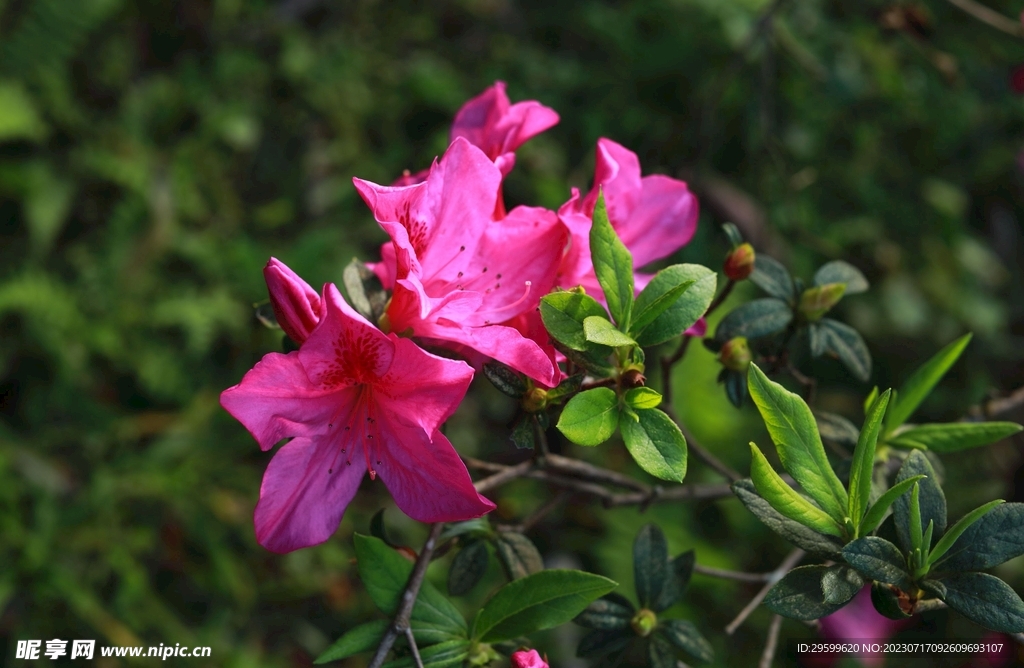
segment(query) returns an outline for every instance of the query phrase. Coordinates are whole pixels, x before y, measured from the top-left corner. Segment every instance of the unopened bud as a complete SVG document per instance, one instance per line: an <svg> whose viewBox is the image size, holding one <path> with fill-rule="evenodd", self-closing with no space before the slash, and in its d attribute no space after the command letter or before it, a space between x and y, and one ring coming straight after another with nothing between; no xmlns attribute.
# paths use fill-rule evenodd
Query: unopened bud
<svg viewBox="0 0 1024 668"><path fill-rule="evenodd" d="M728 369L739 372L745 372L752 359L752 355L746 337L735 337L724 344L719 353L719 361Z"/></svg>
<svg viewBox="0 0 1024 668"><path fill-rule="evenodd" d="M628 390L638 387L645 386L646 382L646 378L643 373L643 367L635 365L627 368L620 377L620 383L623 388Z"/></svg>
<svg viewBox="0 0 1024 668"><path fill-rule="evenodd" d="M810 288L802 293L799 306L799 311L807 321L817 321L841 300L846 288L846 283L832 283Z"/></svg>
<svg viewBox="0 0 1024 668"><path fill-rule="evenodd" d="M657 625L657 615L652 611L646 608L638 611L631 621L631 626L638 636L648 637Z"/></svg>
<svg viewBox="0 0 1024 668"><path fill-rule="evenodd" d="M727 257L724 264L724 272L727 278L734 281L744 280L750 276L754 269L756 254L754 248L748 243L743 243L733 249Z"/></svg>
<svg viewBox="0 0 1024 668"><path fill-rule="evenodd" d="M522 406L527 412L534 413L541 411L546 407L546 403L547 391L542 388L534 387L525 394L522 399Z"/></svg>

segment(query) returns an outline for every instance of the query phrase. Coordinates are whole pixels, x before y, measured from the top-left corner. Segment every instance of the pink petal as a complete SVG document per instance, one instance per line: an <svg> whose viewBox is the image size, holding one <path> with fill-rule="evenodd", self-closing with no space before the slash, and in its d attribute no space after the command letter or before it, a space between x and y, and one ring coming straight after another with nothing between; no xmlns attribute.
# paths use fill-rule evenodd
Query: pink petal
<svg viewBox="0 0 1024 668"><path fill-rule="evenodd" d="M316 440L296 438L285 445L275 454L264 475L254 516L257 539L260 545L274 552L283 553L324 542L336 531L347 506L354 496L366 471L365 465L361 459L346 465L344 460L338 457L336 445L325 439Z"/></svg>
<svg viewBox="0 0 1024 668"><path fill-rule="evenodd" d="M697 199L689 190L685 182L659 175L653 175L642 178L642 194L628 221L620 221L616 228L623 242L634 255L634 267L641 267L655 260L666 257L688 243L696 231L699 209Z"/></svg>
<svg viewBox="0 0 1024 668"><path fill-rule="evenodd" d="M395 180L391 185L395 187L401 187L419 184L425 181L429 173L429 170L422 170L415 173L410 173L407 169L401 177Z"/></svg>
<svg viewBox="0 0 1024 668"><path fill-rule="evenodd" d="M514 652L511 656L511 668L549 668L548 664L539 654L534 648L527 651L520 651Z"/></svg>
<svg viewBox="0 0 1024 668"><path fill-rule="evenodd" d="M707 323L705 318L701 317L698 321L684 332L686 335L701 338L705 336L707 332Z"/></svg>
<svg viewBox="0 0 1024 668"><path fill-rule="evenodd" d="M239 384L222 392L220 399L221 405L250 431L263 450L268 450L283 438L296 437L311 437L323 432L323 427L337 409L339 400L336 392L319 388L311 383L300 361L298 351L289 354L269 353L248 372Z"/></svg>
<svg viewBox="0 0 1024 668"><path fill-rule="evenodd" d="M506 123L500 124L508 128L505 134L503 146L503 151L508 152L514 151L531 138L549 129L558 123L560 119L558 114L552 109L547 107L536 101L523 101L513 105L509 108Z"/></svg>
<svg viewBox="0 0 1024 668"><path fill-rule="evenodd" d="M524 337L515 328L494 324L482 327L465 327L451 321L440 320L422 322L414 332L417 336L462 344L525 374L536 381L552 388L556 382L556 369L549 358L538 344Z"/></svg>
<svg viewBox="0 0 1024 668"><path fill-rule="evenodd" d="M316 291L287 266L275 258L271 258L264 270L264 274L270 296L271 303L276 317L283 331L296 343L301 345L306 339L319 321L322 301Z"/></svg>
<svg viewBox="0 0 1024 668"><path fill-rule="evenodd" d="M378 454L381 463L376 465L377 472L391 493L400 509L413 519L427 523L461 521L482 516L495 508L494 504L476 492L465 466L446 437L437 430L430 439L419 427L409 427L394 421L381 427L385 445Z"/></svg>
<svg viewBox="0 0 1024 668"><path fill-rule="evenodd" d="M555 111L535 101L524 101L511 105L506 92L506 84L498 80L494 85L466 103L456 115L451 131L450 139L464 138L480 148L492 160L497 160L503 154L509 154L531 138L557 124L560 118ZM507 169L501 171L506 175L513 165L507 163Z"/></svg>
<svg viewBox="0 0 1024 668"><path fill-rule="evenodd" d="M599 190L603 191L610 221L621 237L623 232L618 228L628 221L639 201L642 189L640 163L636 154L610 139L602 138L597 143L594 185L583 202L584 212L590 217L596 204Z"/></svg>

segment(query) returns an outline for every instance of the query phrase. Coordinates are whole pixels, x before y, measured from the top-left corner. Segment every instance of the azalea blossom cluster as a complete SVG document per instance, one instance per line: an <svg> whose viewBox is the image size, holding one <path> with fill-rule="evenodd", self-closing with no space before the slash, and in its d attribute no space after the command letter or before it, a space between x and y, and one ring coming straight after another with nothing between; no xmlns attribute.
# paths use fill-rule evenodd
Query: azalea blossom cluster
<svg viewBox="0 0 1024 668"><path fill-rule="evenodd" d="M603 191L612 225L639 267L667 256L691 240L696 228L699 204L684 182L658 174L642 177L637 155L607 138L597 142L594 187L584 196L575 188L558 211L528 206L505 207L501 183L514 167L516 148L559 122L558 113L534 100L511 104L500 81L461 108L452 125L450 147L429 169L383 186L356 178L353 183L389 240L381 247L381 261L369 265L390 295L384 314L373 324L347 304L334 284L326 284L319 292L277 259L271 259L264 271L274 312L283 331L299 346L297 352L268 354L233 387L222 392L221 405L250 431L264 451L291 438L274 456L264 476L254 518L259 544L280 553L324 542L336 530L365 473L382 480L403 512L422 522L448 522L480 517L496 506L475 491L467 469L439 428L462 401L476 368L492 358L521 373L541 387L553 387L565 376L538 312L539 299L553 289L581 286L599 301L604 301L589 253L589 230L598 193ZM443 358L427 352L416 343L451 349L466 361ZM637 273L635 282L638 292L652 277Z"/></svg>

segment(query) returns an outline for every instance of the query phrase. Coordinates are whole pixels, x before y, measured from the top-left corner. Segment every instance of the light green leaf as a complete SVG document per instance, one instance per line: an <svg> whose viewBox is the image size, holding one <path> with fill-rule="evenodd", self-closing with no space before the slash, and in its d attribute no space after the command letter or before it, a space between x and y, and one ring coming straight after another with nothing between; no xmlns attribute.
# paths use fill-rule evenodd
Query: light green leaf
<svg viewBox="0 0 1024 668"><path fill-rule="evenodd" d="M582 571L552 569L539 572L509 583L498 590L478 613L473 628L473 638L490 643L506 640L556 626L569 621L585 610L590 602L613 590L618 584L609 579Z"/></svg>
<svg viewBox="0 0 1024 668"><path fill-rule="evenodd" d="M996 442L1021 431L1022 425L1010 422L958 422L955 423L930 424L915 426L899 430L887 439L888 444L906 447L924 446L937 452L949 453L981 446Z"/></svg>
<svg viewBox="0 0 1024 668"><path fill-rule="evenodd" d="M838 537L843 537L841 525L822 510L803 497L782 480L755 444L751 442L751 478L759 495L781 514L821 533Z"/></svg>
<svg viewBox="0 0 1024 668"><path fill-rule="evenodd" d="M897 499L910 490L913 485L927 476L924 475L916 475L910 478L900 481L882 495L868 510L860 524L857 535L864 536L874 531L883 521L889 509Z"/></svg>
<svg viewBox="0 0 1024 668"><path fill-rule="evenodd" d="M848 506L848 494L828 462L813 415L805 402L797 395L770 380L755 364L751 364L748 373L748 388L774 442L782 465L827 514L840 524L844 522Z"/></svg>
<svg viewBox="0 0 1024 668"><path fill-rule="evenodd" d="M906 421L961 355L973 336L969 333L949 344L941 350L913 373L900 389L887 416L885 424L885 434L887 435Z"/></svg>
<svg viewBox="0 0 1024 668"><path fill-rule="evenodd" d="M540 308L542 320L549 334L557 341L574 350L587 351L590 347L586 338L583 323L587 317L596 316L607 317L607 312L594 298L576 291L550 293L541 299Z"/></svg>
<svg viewBox="0 0 1024 668"><path fill-rule="evenodd" d="M654 409L662 402L662 395L653 389L646 387L636 387L627 391L624 396L627 405L636 410Z"/></svg>
<svg viewBox="0 0 1024 668"><path fill-rule="evenodd" d="M745 479L734 482L731 487L733 491L747 509L769 528L796 546L815 556L835 560L839 555L843 545L837 537L822 534L778 512L770 503L757 493L751 479Z"/></svg>
<svg viewBox="0 0 1024 668"><path fill-rule="evenodd" d="M375 620L355 627L349 630L314 660L314 664L322 664L343 659L358 653L372 650L377 647L390 623L390 620Z"/></svg>
<svg viewBox="0 0 1024 668"><path fill-rule="evenodd" d="M637 463L648 473L660 479L676 482L681 482L685 476L687 467L687 453L686 442L677 425L664 413L658 409L636 410L638 420L626 419L620 421L620 427L625 445Z"/></svg>
<svg viewBox="0 0 1024 668"><path fill-rule="evenodd" d="M7 80L0 80L0 142L23 139L37 141L43 139L47 133L47 127L40 117L32 100L24 88L19 82Z"/></svg>
<svg viewBox="0 0 1024 668"><path fill-rule="evenodd" d="M580 445L595 446L608 440L614 433L619 421L618 398L613 390L603 387L592 389L579 393L567 402L556 426L571 441Z"/></svg>
<svg viewBox="0 0 1024 668"><path fill-rule="evenodd" d="M598 196L593 215L593 221L590 232L590 250L595 273L603 291L610 311L617 325L624 331L630 331L630 317L634 296L634 281L632 256L613 228L608 217L603 190Z"/></svg>
<svg viewBox="0 0 1024 668"><path fill-rule="evenodd" d="M849 496L849 517L858 524L867 510L872 482L877 441L890 396L890 390L886 390L876 400L867 412L853 456L851 466Z"/></svg>
<svg viewBox="0 0 1024 668"><path fill-rule="evenodd" d="M634 321L630 332L641 346L651 346L659 344L678 336L694 324L704 315L715 295L717 284L717 274L706 267L694 264L680 264L665 268L656 275L636 299ZM683 293L673 301L669 295L677 286L689 284ZM652 315L656 316L648 323L646 319ZM664 311L657 312L670 301Z"/></svg>
<svg viewBox="0 0 1024 668"><path fill-rule="evenodd" d="M632 338L618 330L612 323L602 316L588 316L584 321L584 334L587 340L591 342L611 347L628 346L636 345L636 343Z"/></svg>

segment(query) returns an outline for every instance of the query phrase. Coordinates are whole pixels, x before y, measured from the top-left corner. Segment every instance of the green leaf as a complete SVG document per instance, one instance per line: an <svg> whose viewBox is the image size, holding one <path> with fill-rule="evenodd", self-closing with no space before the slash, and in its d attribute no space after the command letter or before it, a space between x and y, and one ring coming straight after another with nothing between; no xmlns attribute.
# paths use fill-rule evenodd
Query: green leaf
<svg viewBox="0 0 1024 668"><path fill-rule="evenodd" d="M556 426L572 442L586 446L595 446L608 440L614 433L619 421L618 398L613 390L605 387L600 387L581 392L567 402Z"/></svg>
<svg viewBox="0 0 1024 668"><path fill-rule="evenodd" d="M808 621L829 615L843 607L848 601L837 602L842 598L837 590L826 602L822 581L828 571L844 569L850 570L848 566L837 564L829 567L816 565L799 567L792 570L781 579L768 593L764 601L765 607L777 614L790 618ZM846 577L840 576L835 581L843 581Z"/></svg>
<svg viewBox="0 0 1024 668"><path fill-rule="evenodd" d="M543 560L535 545L525 536L516 532L500 532L495 543L498 556L510 580L515 580L543 570Z"/></svg>
<svg viewBox="0 0 1024 668"><path fill-rule="evenodd" d="M814 411L814 416L821 438L847 447L854 448L860 437L860 431L851 421L840 415L822 411Z"/></svg>
<svg viewBox="0 0 1024 668"><path fill-rule="evenodd" d="M371 322L376 322L384 312L387 301L389 297L377 275L357 258L353 258L343 271L343 284L349 301L357 312Z"/></svg>
<svg viewBox="0 0 1024 668"><path fill-rule="evenodd" d="M541 299L540 308L542 320L548 332L555 340L575 351L587 351L592 347L587 340L584 331L585 318L594 316L607 317L607 312L594 298L576 291L550 293Z"/></svg>
<svg viewBox="0 0 1024 668"><path fill-rule="evenodd" d="M1024 503L1005 503L994 508L966 530L955 543L943 559L937 561L933 570L952 571L980 571L992 568L1008 560L1024 554Z"/></svg>
<svg viewBox="0 0 1024 668"><path fill-rule="evenodd" d="M836 260L828 263L819 268L815 274L813 280L814 285L821 286L833 283L842 283L846 285L845 294L855 294L865 292L869 287L869 283L862 273L855 267L841 260Z"/></svg>
<svg viewBox="0 0 1024 668"><path fill-rule="evenodd" d="M635 608L629 600L615 593L610 593L594 601L579 615L572 621L587 628L602 630L616 630L629 628L631 620L635 613Z"/></svg>
<svg viewBox="0 0 1024 668"><path fill-rule="evenodd" d="M590 602L614 589L618 584L606 578L581 571L552 569L539 572L509 583L498 590L477 614L473 629L473 638L487 642L495 642L512 638L559 625L572 619L585 609Z"/></svg>
<svg viewBox="0 0 1024 668"><path fill-rule="evenodd" d="M641 346L651 346L659 344L678 336L695 323L707 310L715 295L717 284L717 274L706 267L694 264L680 264L668 267L657 273L637 298L634 308L635 316L630 332ZM679 286L689 284L674 302L670 296ZM656 312L664 306L665 310ZM653 315L653 320L646 322Z"/></svg>
<svg viewBox="0 0 1024 668"><path fill-rule="evenodd" d="M715 340L726 341L741 336L749 339L761 337L780 332L786 328L792 320L793 313L789 305L777 298L761 298L746 303L736 308L723 318L717 327L715 333Z"/></svg>
<svg viewBox="0 0 1024 668"><path fill-rule="evenodd" d="M934 534L937 539L945 532L947 519L946 502L935 471L925 455L919 451L913 451L904 462L896 478L897 483L918 475L928 476L918 482L919 488L920 523L925 525L932 520L935 525ZM912 543L913 530L910 517L911 509L910 499L906 496L900 496L894 503L895 526L900 543L905 552L911 552L914 547Z"/></svg>
<svg viewBox="0 0 1024 668"><path fill-rule="evenodd" d="M638 387L627 390L624 396L626 404L636 410L642 410L656 408L662 402L662 395L656 391L647 387Z"/></svg>
<svg viewBox="0 0 1024 668"><path fill-rule="evenodd" d="M551 402L566 396L574 394L580 389L585 376L583 373L578 373L565 379L554 388L548 391L546 397L547 401Z"/></svg>
<svg viewBox="0 0 1024 668"><path fill-rule="evenodd" d="M636 343L632 338L618 330L612 323L602 316L588 316L584 321L584 333L587 340L593 343L604 345L611 347L628 346L636 345Z"/></svg>
<svg viewBox="0 0 1024 668"><path fill-rule="evenodd" d="M720 380L724 381L727 397L731 404L737 408L741 408L748 394L747 389L747 372L734 371L727 369L723 369Z"/></svg>
<svg viewBox="0 0 1024 668"><path fill-rule="evenodd" d="M687 589L695 566L695 553L693 549L675 556L669 563L669 577L662 589L660 597L652 603L651 608L656 613L662 612L676 603Z"/></svg>
<svg viewBox="0 0 1024 668"><path fill-rule="evenodd" d="M751 477L758 493L781 514L821 533L839 537L843 535L841 526L833 518L792 489L774 470L755 444L751 442Z"/></svg>
<svg viewBox="0 0 1024 668"><path fill-rule="evenodd" d="M650 608L661 596L662 591L668 583L670 577L667 542L663 533L657 525L650 523L642 527L635 538L633 546L633 565L635 584L638 601L642 608Z"/></svg>
<svg viewBox="0 0 1024 668"><path fill-rule="evenodd" d="M863 518L868 506L872 482L877 441L891 392L887 390L876 399L876 400L867 412L853 456L851 468L849 491L849 517L858 524Z"/></svg>
<svg viewBox="0 0 1024 668"><path fill-rule="evenodd" d="M847 567L841 568L830 568L822 575L821 584L824 604L844 604L850 601L865 585L865 580L855 569Z"/></svg>
<svg viewBox="0 0 1024 668"><path fill-rule="evenodd" d="M782 465L814 500L841 526L844 522L848 505L848 494L828 462L813 415L805 402L797 395L788 391L779 384L769 380L756 365L751 364L748 373L748 390L758 408L775 445ZM761 492L770 501L770 497Z"/></svg>
<svg viewBox="0 0 1024 668"><path fill-rule="evenodd" d="M842 544L836 538L817 532L801 523L787 517L777 511L762 497L756 491L753 483L749 478L732 483L732 490L747 509L769 528L796 546L815 556L831 559L835 559L841 554Z"/></svg>
<svg viewBox="0 0 1024 668"><path fill-rule="evenodd" d="M508 396L515 398L520 398L527 392L527 385L520 374L502 363L494 361L486 362L482 367L484 374L497 389Z"/></svg>
<svg viewBox="0 0 1024 668"><path fill-rule="evenodd" d="M912 551L917 551L926 552L929 546L923 546L923 531L921 513L919 500L920 488L920 483L916 483L911 489L907 526L909 530L910 543ZM933 519L928 525L934 526Z"/></svg>
<svg viewBox="0 0 1024 668"><path fill-rule="evenodd" d="M909 591L913 585L913 581L907 570L906 558L897 546L882 538L873 536L868 536L852 541L843 548L843 558L864 576L876 581L894 585L905 591Z"/></svg>
<svg viewBox="0 0 1024 668"><path fill-rule="evenodd" d="M858 380L865 382L869 379L872 365L870 354L862 337L856 330L841 322L828 318L822 318L818 323L818 335L823 337L824 353L836 356Z"/></svg>
<svg viewBox="0 0 1024 668"><path fill-rule="evenodd" d="M730 245L734 247L744 243L743 237L738 228L732 222L727 222L722 225L722 230L726 235L730 243Z"/></svg>
<svg viewBox="0 0 1024 668"><path fill-rule="evenodd" d="M773 297L781 299L792 304L795 299L795 289L792 277L784 266L776 260L759 252L756 256L754 270L750 276L749 280Z"/></svg>
<svg viewBox="0 0 1024 668"><path fill-rule="evenodd" d="M981 446L996 442L1021 431L1022 425L1010 422L956 422L958 423L928 424L901 429L887 439L888 444L899 446L910 447L924 446L939 453L949 453Z"/></svg>
<svg viewBox="0 0 1024 668"><path fill-rule="evenodd" d="M489 555L485 540L472 540L463 546L456 555L451 564L449 571L447 584L449 594L453 596L460 596L469 592L480 580L487 571L489 559Z"/></svg>
<svg viewBox="0 0 1024 668"><path fill-rule="evenodd" d="M906 421L961 355L971 338L972 334L967 334L946 346L913 373L900 389L886 418L885 431L887 435Z"/></svg>
<svg viewBox="0 0 1024 668"><path fill-rule="evenodd" d="M443 542L455 537L468 534L478 537L490 536L493 532L489 521L485 518L476 518L474 519L446 524L438 541Z"/></svg>
<svg viewBox="0 0 1024 668"><path fill-rule="evenodd" d="M21 83L9 80L0 80L0 143L8 141L22 139L36 141L42 140L48 132L47 127L38 112L31 98L26 92Z"/></svg>
<svg viewBox="0 0 1024 668"><path fill-rule="evenodd" d="M873 404L879 393L879 389L878 386L874 386L868 396L865 398L863 408L863 409L866 414L872 404ZM894 401L896 392L891 390L892 394L891 401Z"/></svg>
<svg viewBox="0 0 1024 668"><path fill-rule="evenodd" d="M535 442L536 434L534 426L534 420L531 414L524 413L515 421L510 438L518 449L531 449L535 447Z"/></svg>
<svg viewBox="0 0 1024 668"><path fill-rule="evenodd" d="M394 615L401 597L413 568L413 564L377 538L355 533L354 540L359 574L374 604L387 615ZM455 606L428 582L423 582L411 615L411 620L426 628L416 636L418 641L440 642L454 638L465 638L467 630L466 622Z"/></svg>
<svg viewBox="0 0 1024 668"><path fill-rule="evenodd" d="M359 625L349 630L314 660L314 664L321 664L339 660L360 653L376 649L390 624L390 620L377 620Z"/></svg>
<svg viewBox="0 0 1024 668"><path fill-rule="evenodd" d="M916 475L912 477L898 482L891 488L881 495L869 508L859 526L858 535L864 536L875 531L885 518L887 512L894 502L910 490L916 482L924 479L925 475Z"/></svg>
<svg viewBox="0 0 1024 668"><path fill-rule="evenodd" d="M608 218L604 195L602 190L598 196L593 215L593 221L590 232L590 250L595 273L605 296L610 311L615 321L623 331L630 331L630 317L634 296L633 257L617 235Z"/></svg>
<svg viewBox="0 0 1024 668"><path fill-rule="evenodd" d="M461 666L469 655L472 643L464 639L457 639L444 642L420 649L420 655L424 668L453 668L457 666ZM416 665L414 657L410 655L384 663L382 668L412 668Z"/></svg>
<svg viewBox="0 0 1024 668"><path fill-rule="evenodd" d="M373 515L370 522L370 534L375 537L380 539L393 548L399 546L388 537L384 519L385 509L382 508Z"/></svg>
<svg viewBox="0 0 1024 668"><path fill-rule="evenodd" d="M997 577L983 573L970 572L954 574L941 580L946 588L945 602L952 608L976 623L988 629L1006 633L1024 633L1024 603L1012 588Z"/></svg>
<svg viewBox="0 0 1024 668"><path fill-rule="evenodd" d="M928 558L928 565L934 564L945 555L961 536L966 531L994 508L1004 503L1004 500L994 500L971 511L963 517L949 529L935 545Z"/></svg>
<svg viewBox="0 0 1024 668"><path fill-rule="evenodd" d="M649 668L676 668L676 660L675 651L671 643L659 634L651 636L648 641L648 664Z"/></svg>
<svg viewBox="0 0 1024 668"><path fill-rule="evenodd" d="M636 636L631 629L623 631L613 631L595 630L585 635L581 640L576 651L577 656L583 658L591 658L616 653L626 648Z"/></svg>
<svg viewBox="0 0 1024 668"><path fill-rule="evenodd" d="M714 651L711 645L690 621L676 619L662 620L657 631L679 649L699 660L705 662L710 662L714 660Z"/></svg>
<svg viewBox="0 0 1024 668"><path fill-rule="evenodd" d="M624 442L630 453L643 470L660 479L681 483L687 471L687 453L686 442L677 425L663 412L657 409L637 410L638 421L627 419L620 420L619 424Z"/></svg>
<svg viewBox="0 0 1024 668"><path fill-rule="evenodd" d="M872 583L871 594L871 599L876 611L888 618L896 620L906 619L912 616L901 607L899 598L891 585L884 584L876 581Z"/></svg>

